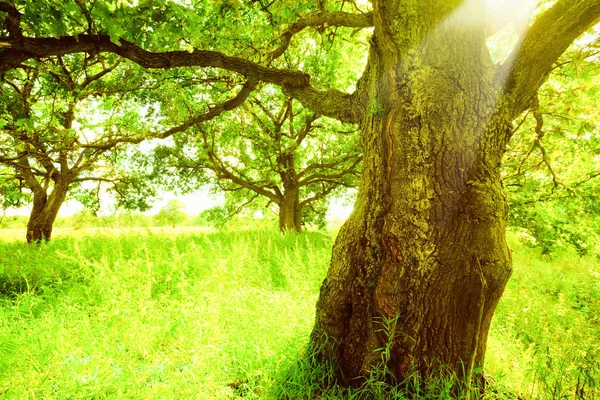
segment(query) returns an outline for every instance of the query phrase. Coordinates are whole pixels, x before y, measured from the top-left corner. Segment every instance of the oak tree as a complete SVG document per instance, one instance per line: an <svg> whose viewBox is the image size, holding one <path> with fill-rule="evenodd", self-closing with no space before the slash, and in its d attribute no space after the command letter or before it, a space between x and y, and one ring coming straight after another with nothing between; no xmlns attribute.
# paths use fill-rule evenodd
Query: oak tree
<svg viewBox="0 0 600 400"><path fill-rule="evenodd" d="M195 122L208 120L220 114L231 105L242 101L249 92L243 89L237 96L216 105L209 110L195 114L184 123L167 127L155 123L153 128L148 126L155 116L150 107L141 107L140 102L146 101L148 90L163 86L155 80L141 77L137 67L120 68L120 60L101 55L87 56L76 54L29 61L6 73L0 78L0 103L4 107L0 114L0 163L11 170L14 179L31 192L33 202L27 227L26 240L31 243L50 239L54 222L62 205L70 192L83 201L97 206L102 184L115 194L119 205L129 209L148 209L148 197L154 192L142 174L127 167L128 159L127 145L136 144L152 138L164 138L185 129ZM86 189L81 184L95 182L95 187Z"/></svg>
<svg viewBox="0 0 600 400"><path fill-rule="evenodd" d="M3 75L0 81L0 103L4 107L1 113L0 138L0 163L12 171L13 182L18 180L21 188L25 187L32 195L33 204L27 227L27 241L32 242L50 239L54 221L69 191L75 185L90 181L110 183L117 192L132 194L131 189L134 182L118 173L117 159L120 145L137 139L120 133L123 126L113 125L114 129L101 133L89 124L85 129L80 126L86 119L83 115L96 107L104 108L118 114L115 98L111 98L109 102L100 100L99 95L125 94L134 89L102 79L117 68L120 61L102 56L83 58L80 54L41 61L31 61ZM129 79L126 74L121 74L118 79ZM107 118L108 123L115 123L115 118Z"/></svg>
<svg viewBox="0 0 600 400"><path fill-rule="evenodd" d="M232 112L173 136L173 144L160 146L154 150L154 175L170 183L181 181L183 186L190 190L202 185L213 184L226 194L227 217L237 214L255 202L261 202L266 209L273 203L277 208L280 230L301 232L303 223L324 221L328 196L339 193L341 189L357 187L359 167L361 157L356 130L351 126L346 126L323 118L303 108L291 98L283 96L272 88L265 88Z"/></svg>

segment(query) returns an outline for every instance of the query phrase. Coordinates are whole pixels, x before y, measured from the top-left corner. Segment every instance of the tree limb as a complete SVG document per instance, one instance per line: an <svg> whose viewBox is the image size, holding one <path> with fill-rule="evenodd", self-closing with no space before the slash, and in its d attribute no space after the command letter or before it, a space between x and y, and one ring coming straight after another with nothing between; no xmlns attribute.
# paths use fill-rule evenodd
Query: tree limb
<svg viewBox="0 0 600 400"><path fill-rule="evenodd" d="M336 188L341 185L339 185L334 183L331 183L327 188L318 193L313 196L307 198L300 203L301 208L313 202L317 201L326 197Z"/></svg>
<svg viewBox="0 0 600 400"><path fill-rule="evenodd" d="M143 135L128 137L124 137L114 138L103 143L99 143L81 144L82 148L102 150L109 150L121 143L127 143L136 144L148 139L153 139L158 138L163 139L169 137L178 132L182 132L195 125L212 119L227 111L231 110L242 104L254 89L256 85L256 81L249 79L237 95L231 99L213 106L206 113L200 114L190 118L180 125L173 127L162 132L154 132Z"/></svg>
<svg viewBox="0 0 600 400"><path fill-rule="evenodd" d="M515 49L513 53L498 72L500 80L507 76L506 87L507 98L514 117L530 107L534 96L551 71L553 65L569 46L578 37L597 21L600 16L600 0L558 0L551 8L541 14L529 29Z"/></svg>
<svg viewBox="0 0 600 400"><path fill-rule="evenodd" d="M213 171L221 178L226 179L244 188L266 197L277 204L280 204L281 200L278 196L262 187L261 187L238 176L233 173L222 163L220 159L217 159L214 153L210 153L209 158L210 164L205 166L207 168Z"/></svg>
<svg viewBox="0 0 600 400"><path fill-rule="evenodd" d="M306 107L320 114L345 122L358 123L362 118L362 107L355 106L355 96L333 89L323 91L315 89L310 83L310 75L299 70L281 69L266 67L242 58L229 56L217 51L195 50L191 52L185 51L150 52L131 42L121 39L119 45L112 43L108 35L93 35L84 34L76 36L68 36L57 38L32 38L7 36L0 39L0 75L30 59L85 52L89 53L108 52L119 55L149 69L159 69L179 67L210 67L223 69L265 82L281 86L285 93L297 99ZM5 8L15 8L10 3L0 2L0 12ZM358 15L357 20L364 24L364 16ZM335 23L342 23L341 16L339 21L334 19Z"/></svg>
<svg viewBox="0 0 600 400"><path fill-rule="evenodd" d="M315 163L308 166L298 174L299 184L304 185L313 182L320 177L331 178L336 178L353 171L362 160L362 155L356 155L350 154L343 158L327 163ZM335 174L328 175L318 172L305 178L308 173L318 170L327 170L338 167L342 164L355 159L349 167Z"/></svg>

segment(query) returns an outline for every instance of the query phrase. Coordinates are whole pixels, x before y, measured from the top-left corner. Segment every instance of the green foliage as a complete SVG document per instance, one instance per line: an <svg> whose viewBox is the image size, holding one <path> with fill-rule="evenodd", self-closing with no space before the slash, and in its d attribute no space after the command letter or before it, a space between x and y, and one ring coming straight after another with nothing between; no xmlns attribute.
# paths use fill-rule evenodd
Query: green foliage
<svg viewBox="0 0 600 400"><path fill-rule="evenodd" d="M140 78L139 67L123 63L114 56L77 54L41 60L29 61L23 67L5 73L0 80L0 115L2 122L0 129L0 194L4 208L28 201L37 193L38 202L63 200L63 194L56 190L58 181L66 182L68 193L95 213L100 207L100 194L107 191L115 195L118 205L128 209L144 210L149 208L148 201L155 192L141 171L130 168L129 153L125 148L127 144L139 142L146 138L146 130L141 118L152 119L151 109L139 110L140 102L148 99L144 92L146 82ZM55 5L42 2L40 8L49 12ZM56 216L45 216L50 221Z"/></svg>
<svg viewBox="0 0 600 400"><path fill-rule="evenodd" d="M200 213L200 218L215 227L218 228L222 227L227 221L229 218L229 213L224 206L217 206L205 210Z"/></svg>
<svg viewBox="0 0 600 400"><path fill-rule="evenodd" d="M303 208L302 213L302 220L304 224L320 229L326 229L328 222L326 218L327 217L328 203L323 201L314 203L311 207L307 207Z"/></svg>
<svg viewBox="0 0 600 400"><path fill-rule="evenodd" d="M74 214L71 219L71 222L74 229L79 229L87 227L93 227L97 226L97 217L88 209L84 209L79 212Z"/></svg>
<svg viewBox="0 0 600 400"><path fill-rule="evenodd" d="M562 201L537 204L533 204L528 207L515 208L510 215L510 225L526 229L521 237L526 244L535 247L539 247L543 254L550 254L571 245L581 257L586 255L595 249L598 244L598 236L600 232L600 218L593 214L586 214L584 205L577 199L571 199L571 202Z"/></svg>
<svg viewBox="0 0 600 400"><path fill-rule="evenodd" d="M593 49L575 46L564 55L562 61L541 89L539 95L539 113L530 112L525 115L509 146L504 162L504 183L509 195L511 225L525 230L533 239L529 241L530 245L539 246L546 255L565 246L573 246L580 255L585 255L599 243L600 233L599 182L598 155L600 151L600 121L597 110L600 105L597 55Z"/></svg>
<svg viewBox="0 0 600 400"><path fill-rule="evenodd" d="M0 160L9 163L15 160L14 151L27 153L35 163L32 167L39 185L51 190L56 171L48 160L61 156L59 172L67 176L76 171L73 187L81 180L87 183L74 188L73 196L94 212L99 208L99 187L88 185L88 181L100 180L118 199L119 205L129 209L147 209L147 197L153 194L152 189L142 187L145 181L144 166L123 155L122 143L137 143L149 137L166 137L164 133L185 123L192 117L210 110L218 103L230 98L243 79L239 75L218 69L180 68L161 71L146 71L113 55L101 54L69 54L59 57L27 61L23 68L12 69L4 77L0 103L7 105L0 113L0 134L7 144L6 149L0 148ZM346 28L322 26L306 28L290 42L284 55L271 59L270 54L282 44L282 27L292 25L299 16L321 11L357 11L357 5L338 0L326 3L281 1L265 4L259 1L215 0L204 1L201 7L193 2L175 2L164 0L148 0L134 1L108 0L89 3L77 0L58 2L51 0L19 0L16 5L21 15L21 26L27 37L54 37L105 34L117 45L127 39L150 51L181 50L192 52L196 49L215 50L278 68L299 68L312 75L312 79L324 88L352 90L365 62L368 32L359 32ZM264 159L255 146L249 154L243 154L242 141L233 147L232 137L244 131L244 126L231 129L230 135L219 138L219 145L235 152L245 167L260 173L242 173L244 179L253 181L265 174L264 165L258 165L256 159L273 162L275 147L281 153L299 153L293 143L291 122L289 138L276 145L269 144L271 156ZM326 202L320 194L334 192L329 182L302 188L304 201L316 197L314 206L302 211L307 221L322 226ZM344 154L350 140L356 148L357 139L346 140L344 136L329 135L314 157L322 164L331 161L323 155L325 147L332 154ZM237 194L237 208L251 201L251 197ZM173 173L188 180L189 171L185 167ZM347 176L341 184L354 186L356 179ZM275 111L274 101L270 99L265 104L265 110ZM324 122L322 128L336 131L335 123ZM202 183L213 178L204 176L196 171L196 178ZM299 115L297 103L292 113L298 113L297 120L305 119L307 112ZM301 166L306 164L306 156L302 154L296 162ZM220 124L226 128L233 127L231 119ZM178 183L190 189L193 183L184 183L182 178ZM27 180L29 189L37 185L31 180ZM272 173L280 173L282 168L279 164ZM347 163L334 163L343 169ZM2 35L8 31L2 23ZM247 110L242 125L251 112Z"/></svg>
<svg viewBox="0 0 600 400"><path fill-rule="evenodd" d="M27 202L29 199L28 193L22 191L22 184L15 176L14 172L9 168L4 168L0 167L0 210L3 211L13 207L18 207Z"/></svg>

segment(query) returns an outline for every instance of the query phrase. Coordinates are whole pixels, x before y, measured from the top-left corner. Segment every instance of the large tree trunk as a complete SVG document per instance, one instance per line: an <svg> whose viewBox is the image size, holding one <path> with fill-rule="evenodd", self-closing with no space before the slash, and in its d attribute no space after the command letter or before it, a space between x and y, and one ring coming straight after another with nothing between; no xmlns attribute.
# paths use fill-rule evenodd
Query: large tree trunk
<svg viewBox="0 0 600 400"><path fill-rule="evenodd" d="M65 199L68 191L69 183L63 179L59 179L56 183L52 191L49 196L41 187L34 191L33 205L27 227L26 239L28 243L31 243L50 240L54 222Z"/></svg>
<svg viewBox="0 0 600 400"><path fill-rule="evenodd" d="M441 367L448 367L464 378L469 378L474 368L483 364L490 321L511 272L511 256L505 240L507 207L498 170L504 149L510 123L499 101L500 86L494 82L493 69L486 52L484 29L454 25L447 12L438 0L430 3L374 0L375 33L361 88L369 95L370 103L361 130L364 155L361 182L355 209L337 237L330 268L321 289L312 343L339 365L339 380L346 384L358 384L382 359L381 348L390 347L389 356L383 361L398 379L415 369L426 377Z"/></svg>
<svg viewBox="0 0 600 400"><path fill-rule="evenodd" d="M282 232L289 232L293 231L297 232L301 232L302 228L302 221L301 208L299 198L299 188L286 188L279 206L279 227Z"/></svg>

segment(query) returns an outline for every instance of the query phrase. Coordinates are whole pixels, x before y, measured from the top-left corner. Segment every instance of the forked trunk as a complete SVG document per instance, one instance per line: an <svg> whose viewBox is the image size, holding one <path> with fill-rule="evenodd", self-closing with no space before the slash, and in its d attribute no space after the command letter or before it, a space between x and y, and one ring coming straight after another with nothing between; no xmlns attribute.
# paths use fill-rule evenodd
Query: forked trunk
<svg viewBox="0 0 600 400"><path fill-rule="evenodd" d="M302 220L300 203L299 198L299 190L296 188L287 188L279 205L279 227L282 232L289 232L293 231L297 232L301 232L302 228Z"/></svg>
<svg viewBox="0 0 600 400"><path fill-rule="evenodd" d="M27 227L26 239L28 243L31 243L50 240L54 222L57 216L61 206L65 199L68 189L69 184L60 180L55 185L49 196L44 190L38 190L34 191L33 207L31 211Z"/></svg>
<svg viewBox="0 0 600 400"><path fill-rule="evenodd" d="M499 88L494 82L492 64L486 56L484 31L453 26L451 20L440 22L437 29L427 27L422 15L405 2L373 1L377 36L373 40L365 77L361 84L371 100L361 130L364 155L361 183L354 211L337 236L330 268L321 289L312 343L340 366L338 380L346 384L358 384L377 364L384 362L395 377L400 378L415 370L425 377L441 368L449 368L462 378L469 378L474 368L483 364L490 322L511 272L511 256L505 240L507 206L498 170L505 145L509 122L498 101ZM391 30L399 23L415 28L404 36ZM429 34L410 46L410 40L428 30ZM382 4L397 9L382 14ZM384 20L383 14L397 21ZM383 348L390 349L383 358Z"/></svg>

